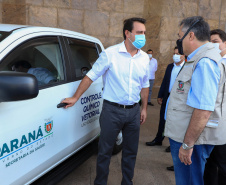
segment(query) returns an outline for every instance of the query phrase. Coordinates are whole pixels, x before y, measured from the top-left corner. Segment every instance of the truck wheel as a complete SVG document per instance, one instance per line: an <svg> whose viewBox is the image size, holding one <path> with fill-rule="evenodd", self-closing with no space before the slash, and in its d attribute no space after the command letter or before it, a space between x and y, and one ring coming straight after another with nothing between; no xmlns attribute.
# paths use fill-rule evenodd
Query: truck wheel
<svg viewBox="0 0 226 185"><path fill-rule="evenodd" d="M122 132L121 130L117 137L113 150L112 154L114 155L118 153L122 150L122 143L123 141Z"/></svg>

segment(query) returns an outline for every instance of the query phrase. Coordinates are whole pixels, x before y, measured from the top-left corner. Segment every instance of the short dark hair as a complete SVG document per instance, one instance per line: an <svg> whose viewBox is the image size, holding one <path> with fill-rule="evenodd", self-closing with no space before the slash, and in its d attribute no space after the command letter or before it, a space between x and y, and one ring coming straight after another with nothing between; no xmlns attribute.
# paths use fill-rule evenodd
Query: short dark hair
<svg viewBox="0 0 226 185"><path fill-rule="evenodd" d="M215 30L211 30L210 35L215 35L215 34L219 35L220 39L224 42L226 41L226 34L223 30L219 29L213 29Z"/></svg>
<svg viewBox="0 0 226 185"><path fill-rule="evenodd" d="M179 48L177 47L177 45L174 49L174 50Z"/></svg>
<svg viewBox="0 0 226 185"><path fill-rule="evenodd" d="M153 50L152 49L148 49L147 52L152 51L153 53Z"/></svg>
<svg viewBox="0 0 226 185"><path fill-rule="evenodd" d="M134 17L132 18L131 18L124 20L123 35L124 39L126 39L125 30L127 30L131 32L133 29L133 23L135 22L139 22L143 24L147 23L146 22L146 20L142 18Z"/></svg>
<svg viewBox="0 0 226 185"><path fill-rule="evenodd" d="M21 66L22 67L27 69L31 68L31 64L28 62L24 60L20 60L22 61L18 61L12 65L16 68L17 68Z"/></svg>
<svg viewBox="0 0 226 185"><path fill-rule="evenodd" d="M190 31L194 32L194 33L196 37L199 41L209 41L210 39L210 29L209 24L202 18L204 17L198 16L192 16L194 17L189 17L182 20L180 24L181 27L182 25L182 31L185 33L196 21L196 23L192 28Z"/></svg>

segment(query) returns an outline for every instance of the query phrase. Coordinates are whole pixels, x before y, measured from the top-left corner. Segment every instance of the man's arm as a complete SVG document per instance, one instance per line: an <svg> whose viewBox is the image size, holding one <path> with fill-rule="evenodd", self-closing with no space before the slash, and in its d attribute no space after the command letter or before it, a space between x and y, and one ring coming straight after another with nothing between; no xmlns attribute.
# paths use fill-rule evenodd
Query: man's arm
<svg viewBox="0 0 226 185"><path fill-rule="evenodd" d="M210 116L212 112L210 111L198 109L194 109L189 125L184 138L184 143L185 143L189 146L194 146L195 142L196 142L203 131ZM186 165L190 165L192 163L191 158L191 154L192 156L193 149L185 150L181 147L179 151L179 157L181 161L182 162Z"/></svg>
<svg viewBox="0 0 226 185"><path fill-rule="evenodd" d="M85 76L81 82L79 86L74 95L70 98L65 98L62 102L62 103L66 103L69 104L64 107L66 108L71 107L77 102L80 97L89 87L92 83L93 81L87 76Z"/></svg>
<svg viewBox="0 0 226 185"><path fill-rule="evenodd" d="M140 124L142 124L146 121L147 115L147 108L148 98L149 92L149 88L142 88L141 91L140 95L141 93L142 107L140 119Z"/></svg>

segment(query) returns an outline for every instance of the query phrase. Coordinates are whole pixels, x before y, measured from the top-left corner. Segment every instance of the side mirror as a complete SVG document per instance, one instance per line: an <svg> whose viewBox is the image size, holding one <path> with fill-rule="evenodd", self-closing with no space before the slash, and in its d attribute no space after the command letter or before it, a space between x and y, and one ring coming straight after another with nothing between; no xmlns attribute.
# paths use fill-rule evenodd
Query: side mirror
<svg viewBox="0 0 226 185"><path fill-rule="evenodd" d="M31 99L37 97L39 91L38 88L38 83L36 77L32 75L27 73L13 72L0 72L0 102L7 102L14 101Z"/></svg>

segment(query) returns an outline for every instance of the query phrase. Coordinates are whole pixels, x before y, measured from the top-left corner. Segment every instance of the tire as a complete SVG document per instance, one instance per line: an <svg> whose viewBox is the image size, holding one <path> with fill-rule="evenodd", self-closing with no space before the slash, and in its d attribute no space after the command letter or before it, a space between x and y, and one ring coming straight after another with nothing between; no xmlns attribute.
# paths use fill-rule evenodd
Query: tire
<svg viewBox="0 0 226 185"><path fill-rule="evenodd" d="M122 136L122 132L121 130L117 137L113 150L112 154L115 155L119 153L122 149L123 137Z"/></svg>

